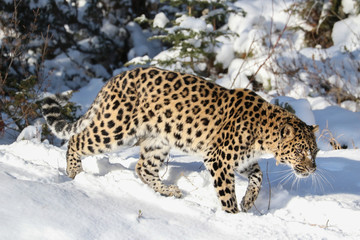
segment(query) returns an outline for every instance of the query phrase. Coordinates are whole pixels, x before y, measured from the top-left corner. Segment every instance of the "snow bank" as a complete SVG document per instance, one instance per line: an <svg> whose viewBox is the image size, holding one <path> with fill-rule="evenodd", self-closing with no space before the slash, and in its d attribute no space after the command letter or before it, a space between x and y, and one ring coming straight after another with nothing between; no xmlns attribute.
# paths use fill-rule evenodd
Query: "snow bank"
<svg viewBox="0 0 360 240"><path fill-rule="evenodd" d="M332 34L332 38L335 46L342 48L346 47L346 51L353 51L357 49L359 49L360 45L360 15L356 16L351 16L341 21L335 23L333 29Z"/></svg>
<svg viewBox="0 0 360 240"><path fill-rule="evenodd" d="M318 124L320 128L320 131L324 133L323 136L319 140L320 146L324 149L328 150L333 148L329 144L329 138L333 137L338 141L340 145L346 146L348 148L360 148L360 112L353 112L336 106L332 106L321 110L315 110L314 113L316 120L316 124ZM327 131L329 129L330 133Z"/></svg>
<svg viewBox="0 0 360 240"><path fill-rule="evenodd" d="M281 97L276 97L271 100L272 105L273 104L277 104L282 107L286 107L288 105L295 111L295 115L303 121L308 125L314 125L315 123L315 118L313 113L311 109L310 103L305 99L295 99L290 97L280 96Z"/></svg>
<svg viewBox="0 0 360 240"><path fill-rule="evenodd" d="M38 124L36 126L30 125L23 129L23 130L18 136L16 141L27 140L29 140L36 139L38 143L39 141L40 143L42 130L42 125Z"/></svg>

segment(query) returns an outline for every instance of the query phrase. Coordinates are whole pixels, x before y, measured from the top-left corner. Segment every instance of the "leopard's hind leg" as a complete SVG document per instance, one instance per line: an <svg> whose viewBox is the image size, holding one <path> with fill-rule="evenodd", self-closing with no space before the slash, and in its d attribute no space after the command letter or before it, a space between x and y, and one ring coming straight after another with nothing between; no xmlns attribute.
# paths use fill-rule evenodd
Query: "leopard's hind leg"
<svg viewBox="0 0 360 240"><path fill-rule="evenodd" d="M77 140L76 135L70 138L68 145L68 149L66 155L67 165L66 172L69 177L74 179L76 175L82 171L81 155L79 150L78 147L79 144L76 144Z"/></svg>
<svg viewBox="0 0 360 240"><path fill-rule="evenodd" d="M76 175L82 171L81 157L84 157L97 154L111 152L117 149L125 143L134 142L136 139L133 134L123 133L125 132L116 130L123 127L114 127L114 130L111 132L94 124L90 124L89 127L80 133L71 137L68 144L68 148L66 156L67 160L67 167L66 171L68 176L71 178L75 178ZM130 129L129 131L134 132Z"/></svg>
<svg viewBox="0 0 360 240"><path fill-rule="evenodd" d="M159 171L161 166L167 157L169 153L170 149L168 142L162 139L154 138L149 138L144 140L140 144L141 150L140 154L140 158L136 166L136 172L142 181L151 187L154 191L158 192L162 195L169 196L174 196L179 198L183 195L176 185L165 185L161 180L159 176Z"/></svg>

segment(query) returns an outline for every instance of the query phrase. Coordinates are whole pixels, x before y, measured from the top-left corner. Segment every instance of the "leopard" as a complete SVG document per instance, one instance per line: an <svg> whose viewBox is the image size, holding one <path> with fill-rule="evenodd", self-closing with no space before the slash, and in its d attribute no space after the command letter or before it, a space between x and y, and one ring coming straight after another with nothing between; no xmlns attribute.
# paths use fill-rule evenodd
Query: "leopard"
<svg viewBox="0 0 360 240"><path fill-rule="evenodd" d="M292 113L276 105L270 103L253 91L245 88L229 89L196 75L149 66L125 71L111 78L102 88L85 114L76 121L71 122L66 120L61 112L63 106L70 98L65 94L52 94L42 100L42 112L48 126L58 138L68 140L68 147L66 153L66 173L72 179L82 171L82 159L87 156L115 151L121 147L139 145L139 158L135 167L135 171L140 180L161 195L182 198L182 193L177 185L165 184L158 173L168 157L171 149L180 149L183 153L201 156L217 195L221 209L229 213L247 212L252 208L261 188L263 175L258 162L262 154L272 154L277 163L289 165L296 177L304 178L316 172L315 158L318 151L315 134L318 129L318 125L308 125ZM235 173L243 176L249 181L239 208L235 192Z"/></svg>

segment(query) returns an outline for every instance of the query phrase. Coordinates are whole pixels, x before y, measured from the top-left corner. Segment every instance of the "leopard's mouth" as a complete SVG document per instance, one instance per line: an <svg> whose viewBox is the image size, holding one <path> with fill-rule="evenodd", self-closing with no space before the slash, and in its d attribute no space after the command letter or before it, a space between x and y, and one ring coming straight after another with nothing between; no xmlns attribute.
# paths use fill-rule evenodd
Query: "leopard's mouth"
<svg viewBox="0 0 360 240"><path fill-rule="evenodd" d="M298 165L295 165L293 168L294 171L296 176L300 178L305 178L309 176L315 172L316 170L316 166L311 167Z"/></svg>

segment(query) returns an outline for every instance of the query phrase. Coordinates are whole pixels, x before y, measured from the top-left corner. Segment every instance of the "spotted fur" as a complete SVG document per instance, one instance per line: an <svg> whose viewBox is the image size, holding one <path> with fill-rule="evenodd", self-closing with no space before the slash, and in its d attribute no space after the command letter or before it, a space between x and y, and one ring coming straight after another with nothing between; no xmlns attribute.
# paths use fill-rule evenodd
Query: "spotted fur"
<svg viewBox="0 0 360 240"><path fill-rule="evenodd" d="M283 109L267 102L253 91L245 89L227 89L193 75L150 67L148 68L137 68L113 77L103 88L86 114L75 123L68 123L63 120L60 113L61 105L59 96L46 98L42 107L44 115L53 132L61 138L69 138L67 156L67 174L72 178L82 171L81 157L115 150L122 145L131 145L138 141L140 145L140 158L136 166L136 172L140 179L162 195L181 197L181 192L176 185L164 185L159 176L159 169L173 147L180 149L185 152L202 155L205 164L211 175L219 199L224 210L236 214L239 210L235 192L235 180L234 176L236 171L246 176L249 181L247 190L240 204L242 211L247 211L253 206L261 187L262 173L257 161L257 155L268 152L274 154L277 162L290 165L298 176L305 177L316 170L315 158L317 149L314 133L318 126L308 126L294 115Z"/></svg>

